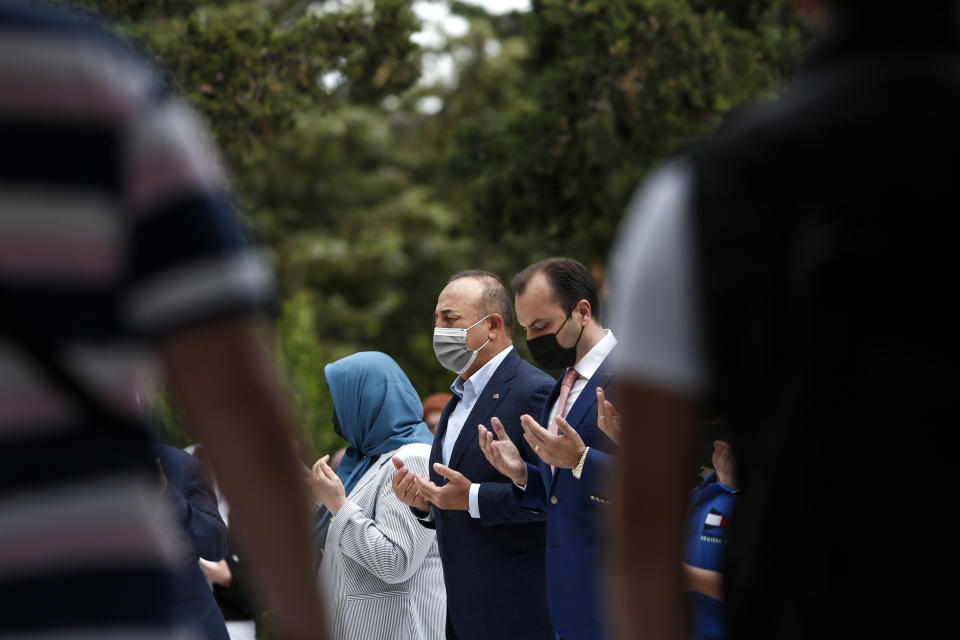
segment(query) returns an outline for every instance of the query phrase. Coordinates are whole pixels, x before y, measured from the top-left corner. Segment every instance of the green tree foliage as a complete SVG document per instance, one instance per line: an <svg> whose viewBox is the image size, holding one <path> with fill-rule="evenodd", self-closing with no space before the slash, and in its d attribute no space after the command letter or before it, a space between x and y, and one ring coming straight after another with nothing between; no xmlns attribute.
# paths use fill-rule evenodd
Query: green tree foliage
<svg viewBox="0 0 960 640"><path fill-rule="evenodd" d="M291 393L297 413L304 427L304 445L312 452L328 449L332 452L330 434L324 427L330 424L333 408L329 395L323 386L323 366L337 357L330 346L319 340L316 329L316 297L311 291L304 289L293 294L283 302L281 314L276 327L277 345L284 371L288 373Z"/></svg>
<svg viewBox="0 0 960 640"><path fill-rule="evenodd" d="M458 140L458 167L462 176L471 178L478 230L501 227L538 238L548 253L573 253L590 262L603 261L629 197L646 173L672 153L718 124L723 115L733 107L780 84L796 60L805 33L785 0L712 2L679 0L538 0L523 32L530 51L522 61L521 98L491 129L486 115L460 117L454 129Z"/></svg>
<svg viewBox="0 0 960 640"><path fill-rule="evenodd" d="M410 0L87 0L70 2L115 19L118 33L143 43L167 74L170 84L196 106L209 124L230 168L240 208L276 263L280 296L273 342L305 430L305 458L342 446L329 427L332 407L323 374L324 364L359 350L380 349L398 360L422 396L446 388L452 376L437 364L431 348L432 314L437 294L452 272L484 267L508 278L527 263L554 254L570 255L594 266L598 276L630 194L650 169L697 136L715 127L726 112L746 99L774 89L792 69L806 36L786 0L536 0L532 12L493 16L474 5L453 1L450 9L470 23L466 34L428 47L410 38L420 29ZM421 76L423 60L452 60L453 76L429 84ZM176 416L160 405L168 439L181 438ZM439 100L440 112L423 110L424 98Z"/></svg>
<svg viewBox="0 0 960 640"><path fill-rule="evenodd" d="M392 354L409 370L437 378L437 369L424 366L432 352L422 328L430 326L430 290L438 286L456 244L441 242L452 216L431 199L429 188L410 179L408 166L392 154L393 128L378 103L385 97L406 92L420 75L419 50L409 37L419 26L406 0L379 0L365 4L344 2L320 12L307 11L308 3L241 1L146 2L131 0L89 0L78 4L115 20L120 34L139 41L151 52L175 89L186 96L206 119L229 167L241 208L274 257L279 277L280 302L275 343L305 430L306 457L342 445L330 430L331 405L323 375L323 364L357 350L376 348ZM177 420L161 402L165 439L183 440ZM409 317L409 308L425 309L416 320ZM432 391L431 383L414 377L421 386ZM391 326L394 313L402 319Z"/></svg>

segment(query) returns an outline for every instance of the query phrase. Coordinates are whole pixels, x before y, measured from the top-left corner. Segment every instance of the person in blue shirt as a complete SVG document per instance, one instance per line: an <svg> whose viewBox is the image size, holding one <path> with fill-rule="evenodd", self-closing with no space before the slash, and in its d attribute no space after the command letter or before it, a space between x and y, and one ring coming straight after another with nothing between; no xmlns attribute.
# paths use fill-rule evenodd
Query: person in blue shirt
<svg viewBox="0 0 960 640"><path fill-rule="evenodd" d="M712 465L714 469L693 491L689 513L687 538L683 571L691 599L693 638L705 640L718 640L726 637L726 625L723 610L723 570L729 524L738 496L734 457L729 443L716 439L713 443Z"/></svg>

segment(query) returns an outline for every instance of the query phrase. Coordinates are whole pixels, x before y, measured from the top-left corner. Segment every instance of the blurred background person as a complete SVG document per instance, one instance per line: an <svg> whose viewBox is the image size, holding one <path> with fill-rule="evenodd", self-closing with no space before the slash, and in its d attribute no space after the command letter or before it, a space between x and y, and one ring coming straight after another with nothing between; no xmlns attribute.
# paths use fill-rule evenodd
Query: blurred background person
<svg viewBox="0 0 960 640"><path fill-rule="evenodd" d="M241 558L242 551L238 542L238 538L230 527L229 512L229 505L220 493L215 479L212 474L205 448L201 443L186 446L183 450L194 456L204 467L211 478L214 493L218 501L218 511L227 528L228 540L227 553L221 560L213 562L201 557L199 563L201 569L212 590L214 599L223 616L230 640L255 640L258 619L261 611L253 594L251 579L247 564Z"/></svg>
<svg viewBox="0 0 960 640"><path fill-rule="evenodd" d="M424 421L432 433L435 434L444 409L448 402L453 396L449 393L435 393L426 397L423 401L423 409Z"/></svg>
<svg viewBox="0 0 960 640"><path fill-rule="evenodd" d="M260 612L253 599L248 584L249 578L244 564L237 553L231 549L225 558L215 563L200 559L199 564L212 590L214 599L222 614L230 640L254 640L257 636L257 619Z"/></svg>
<svg viewBox="0 0 960 640"><path fill-rule="evenodd" d="M327 365L324 370L334 405L335 430L350 444L336 473L328 466L326 455L313 466L308 482L317 501L323 505L317 516L328 521L319 578L327 601L333 638L369 638L406 640L435 639L443 636L446 600L435 532L420 525L408 507L401 503L391 488L396 469L391 461L394 456L415 472L426 474L432 436L421 418L421 402L405 374L388 355L377 352L360 352Z"/></svg>
<svg viewBox="0 0 960 640"><path fill-rule="evenodd" d="M154 448L160 475L162 492L172 507L181 533L183 554L175 575L177 595L175 606L180 618L194 621L200 628L205 638L212 640L225 640L229 638L223 616L207 583L199 562L201 558L211 563L218 563L228 554L228 528L220 516L211 480L203 463L187 452L170 446L157 444Z"/></svg>
<svg viewBox="0 0 960 640"><path fill-rule="evenodd" d="M229 504L222 493L214 475L206 449L201 443L195 443L184 447L184 451L197 459L203 466L210 480L217 503L218 512L222 521L226 524L229 531ZM149 419L155 419L155 416Z"/></svg>
<svg viewBox="0 0 960 640"><path fill-rule="evenodd" d="M157 491L157 465L137 415L136 389L160 360L171 396L196 438L205 442L262 585L278 638L315 638L324 626L310 564L309 533L302 506L306 498L290 444L295 430L257 332L256 312L273 295L270 276L237 224L212 145L192 112L167 91L154 70L91 22L79 24L41 3L0 3L0 250L0 590L4 631L108 638L134 629L150 637L167 637L185 623L175 612L170 570L179 557L172 520Z"/></svg>
<svg viewBox="0 0 960 640"><path fill-rule="evenodd" d="M712 454L706 461L711 467L701 466L701 470L707 474L693 491L690 502L683 572L691 598L691 624L694 638L702 640L720 640L727 637L725 616L723 610L723 573L729 529L738 494L733 453L729 443L721 440L713 440L711 444Z"/></svg>
<svg viewBox="0 0 960 640"><path fill-rule="evenodd" d="M741 496L730 529L724 581L730 638L939 637L953 634L956 596L953 571L944 570L944 548L954 533L943 507L953 503L952 462L945 427L954 421L951 341L957 319L952 302L955 244L948 227L960 204L954 176L960 129L956 116L960 103L960 28L955 1L933 0L908 5L890 0L806 0L797 4L813 12L821 33L789 89L777 101L743 113L701 148L655 172L633 203L611 267L615 325L623 339L618 381L624 405L624 448L632 463L619 469L618 537L619 606L627 637L684 638L686 594L681 572L688 478L701 406L711 406L730 420ZM860 461L890 461L890 471L881 478L865 475Z"/></svg>

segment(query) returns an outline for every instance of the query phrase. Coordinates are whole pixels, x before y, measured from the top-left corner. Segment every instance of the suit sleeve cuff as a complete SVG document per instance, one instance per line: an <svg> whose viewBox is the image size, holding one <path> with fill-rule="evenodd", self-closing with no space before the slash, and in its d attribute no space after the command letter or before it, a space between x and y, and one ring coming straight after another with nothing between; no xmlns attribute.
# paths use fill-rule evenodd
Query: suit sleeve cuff
<svg viewBox="0 0 960 640"><path fill-rule="evenodd" d="M585 458L583 468L581 472L581 478L586 476L593 481L605 483L607 481L613 459L612 455L598 450L594 448L589 448Z"/></svg>
<svg viewBox="0 0 960 640"><path fill-rule="evenodd" d="M469 495L469 511L471 518L480 519L479 500L479 494L480 484L476 483L472 483L470 488Z"/></svg>

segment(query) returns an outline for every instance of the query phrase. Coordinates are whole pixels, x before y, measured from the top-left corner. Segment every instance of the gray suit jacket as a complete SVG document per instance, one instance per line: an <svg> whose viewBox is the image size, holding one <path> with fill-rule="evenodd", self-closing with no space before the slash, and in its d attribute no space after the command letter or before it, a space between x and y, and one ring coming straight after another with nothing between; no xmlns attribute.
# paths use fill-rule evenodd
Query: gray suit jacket
<svg viewBox="0 0 960 640"><path fill-rule="evenodd" d="M335 640L363 639L432 640L443 638L445 630L446 597L435 532L420 525L410 510L398 500L392 489L392 480L396 471L390 459L397 454L412 471L428 476L429 444L410 444L382 456L364 475L350 493L347 501L330 523L319 574L331 627L331 637Z"/></svg>

